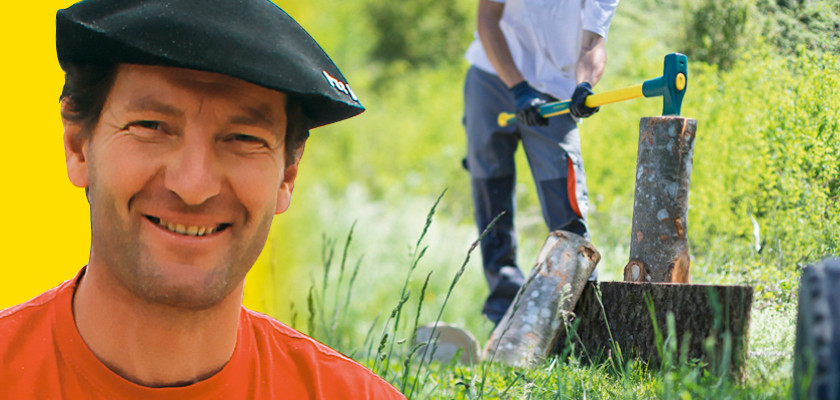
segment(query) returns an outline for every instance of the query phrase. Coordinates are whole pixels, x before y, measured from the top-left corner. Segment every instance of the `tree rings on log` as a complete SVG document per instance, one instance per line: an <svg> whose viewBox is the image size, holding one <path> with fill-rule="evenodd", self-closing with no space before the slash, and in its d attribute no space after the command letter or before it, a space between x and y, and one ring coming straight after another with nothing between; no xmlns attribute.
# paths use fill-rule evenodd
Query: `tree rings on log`
<svg viewBox="0 0 840 400"><path fill-rule="evenodd" d="M584 360L593 361L611 354L616 357L618 348L625 361L635 357L657 369L663 362L672 363L703 359L714 373L729 373L737 379L745 378L748 350L748 336L753 290L748 286L661 284L622 282L591 282L586 285L574 310L575 320L568 335L562 331L554 353L562 354L566 351L572 351Z"/></svg>
<svg viewBox="0 0 840 400"><path fill-rule="evenodd" d="M556 231L551 233L540 251L534 267L501 321L491 335L484 352L484 359L500 361L509 365L524 366L538 363L548 355L553 347L559 333L565 331L564 321L568 321L571 312L581 293L586 282L600 260L600 255L593 245L581 236L567 231Z"/></svg>

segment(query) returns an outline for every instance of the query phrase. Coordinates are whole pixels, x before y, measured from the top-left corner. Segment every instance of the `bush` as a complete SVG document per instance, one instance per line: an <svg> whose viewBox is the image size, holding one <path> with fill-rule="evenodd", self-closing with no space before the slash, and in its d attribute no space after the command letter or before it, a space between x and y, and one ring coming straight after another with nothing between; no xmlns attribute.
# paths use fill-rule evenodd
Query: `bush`
<svg viewBox="0 0 840 400"><path fill-rule="evenodd" d="M771 44L783 55L795 55L798 47L821 52L840 53L840 4L833 0L703 0L684 2L682 6L684 14L681 43L690 59L715 65L721 70L728 70L743 53L765 41Z"/></svg>
<svg viewBox="0 0 840 400"><path fill-rule="evenodd" d="M840 50L840 4L835 0L763 0L757 2L757 6L761 35L766 38L782 53L786 55L793 55L798 47L804 47L808 49L837 54Z"/></svg>
<svg viewBox="0 0 840 400"><path fill-rule="evenodd" d="M728 69L738 57L741 51L752 38L748 34L748 22L752 14L752 2L747 0L704 0L693 2L689 2L684 5L685 18L682 44L684 45L686 56L695 61L702 61L717 66L723 70Z"/></svg>
<svg viewBox="0 0 840 400"><path fill-rule="evenodd" d="M369 60L385 65L388 75L396 76L412 68L452 65L454 60L460 59L470 39L474 25L470 10L475 5L471 2L459 1L411 0L413 1L369 1L367 7L367 17L373 30L373 42Z"/></svg>
<svg viewBox="0 0 840 400"><path fill-rule="evenodd" d="M742 276L744 280L756 285L762 297L791 299L798 274L797 266L838 252L840 248L840 155L840 80L840 60L837 56L809 51L792 58L782 58L767 50L750 52L728 72L717 75L713 68L702 70L695 77L687 109L704 110L696 142L689 229L694 254L707 257L712 263Z"/></svg>

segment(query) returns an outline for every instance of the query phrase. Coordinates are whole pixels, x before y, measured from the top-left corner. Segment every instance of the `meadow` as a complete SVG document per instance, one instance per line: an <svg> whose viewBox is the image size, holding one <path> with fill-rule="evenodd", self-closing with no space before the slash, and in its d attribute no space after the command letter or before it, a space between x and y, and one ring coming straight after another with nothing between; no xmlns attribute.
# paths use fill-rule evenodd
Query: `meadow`
<svg viewBox="0 0 840 400"><path fill-rule="evenodd" d="M643 0L620 3L607 43L608 69L595 92L628 86L661 75L663 55L677 50L689 55L689 81L681 115L699 120L689 203L689 231L692 283L749 284L755 289L750 329L748 374L744 382L734 382L724 374L708 370L700 360L676 360L654 370L632 360L611 360L587 365L572 357L551 358L540 368L516 369L485 362L475 366L426 364L412 334L417 325L438 320L467 328L484 344L493 326L479 314L486 290L478 254L471 251L479 234L472 223L468 173L460 166L466 144L461 123L463 79L467 66L460 55L471 39L475 9L472 1L452 1L444 5L426 0L390 4L325 0L317 6L303 3L280 4L312 33L336 60L369 111L352 120L312 131L290 213L274 224L267 265L248 281L246 301L366 364L413 398L618 398L622 399L671 398L785 398L790 396L798 282L803 266L840 252L840 60L837 55L839 10L831 1L800 3ZM594 244L603 257L598 267L601 281L620 280L628 255L639 118L661 114L661 100L641 99L607 106L580 126L592 207L589 220ZM516 229L520 240L519 263L527 273L546 234L524 153L518 152ZM720 31L707 28L708 19L734 24ZM808 27L817 14L828 29ZM795 29L805 30L800 39L789 39Z"/></svg>
<svg viewBox="0 0 840 400"><path fill-rule="evenodd" d="M247 280L245 305L272 315L369 366L413 399L693 399L767 399L790 398L799 274L804 266L840 252L840 7L835 0L625 0L619 5L607 43L608 67L595 92L628 86L661 75L663 55L677 51L689 56L689 80L681 115L698 120L691 188L688 229L692 283L749 284L755 289L749 337L749 362L746 380L740 383L704 366L704 361L673 359L655 370L632 360L612 358L588 365L573 357L555 357L536 368L512 368L486 362L474 365L427 363L413 335L416 326L439 320L469 329L483 345L494 327L479 314L487 289L474 245L480 234L472 223L469 176L460 164L466 150L462 124L462 82L468 67L462 56L474 31L475 1L275 0L319 41L340 67L368 111L358 117L313 131L305 152L290 210L275 220L266 250ZM9 82L11 95L4 105L14 132L51 131L43 146L28 135L12 135L4 154L7 185L28 196L3 196L9 219L18 237L4 240L9 265L29 265L34 258L44 261L31 268L9 268L1 302L8 307L71 277L86 260L88 224L83 193L67 184L62 163L58 114L44 119L44 110L55 110L62 77L54 59L54 9L73 3L65 0L37 4L36 23L21 27L30 41L13 41L14 53L39 62L7 64L7 75L27 77ZM628 257L639 118L661 114L661 100L641 99L605 106L580 126L591 201L589 220L593 243L600 252L599 280L620 280ZM547 234L525 157L517 153L517 232L520 242L518 261L527 274ZM38 156L20 149L37 148ZM55 231L44 236L44 225Z"/></svg>

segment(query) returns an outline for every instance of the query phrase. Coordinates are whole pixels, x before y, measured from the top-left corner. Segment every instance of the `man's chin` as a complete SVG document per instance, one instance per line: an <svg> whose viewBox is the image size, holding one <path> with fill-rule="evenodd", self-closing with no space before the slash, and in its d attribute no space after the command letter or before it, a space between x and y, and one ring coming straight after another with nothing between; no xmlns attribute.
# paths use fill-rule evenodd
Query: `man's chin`
<svg viewBox="0 0 840 400"><path fill-rule="evenodd" d="M151 304L156 304L184 310L202 310L210 308L218 304L231 294L239 282L230 276L230 271L226 268L209 269L190 265L180 264L157 268L156 272L146 271L136 274L124 283L134 295Z"/></svg>
<svg viewBox="0 0 840 400"><path fill-rule="evenodd" d="M173 286L175 285L156 288L152 291L148 291L140 294L147 302L176 309L193 311L197 311L209 309L217 305L230 294L230 291L225 292L219 291L212 291L202 288L191 286Z"/></svg>

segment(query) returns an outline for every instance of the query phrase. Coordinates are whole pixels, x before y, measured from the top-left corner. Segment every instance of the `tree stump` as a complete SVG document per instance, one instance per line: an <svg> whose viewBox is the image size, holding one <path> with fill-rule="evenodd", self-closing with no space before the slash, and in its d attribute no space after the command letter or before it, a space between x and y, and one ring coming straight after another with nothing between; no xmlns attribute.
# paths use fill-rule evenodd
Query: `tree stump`
<svg viewBox="0 0 840 400"><path fill-rule="evenodd" d="M555 351L564 351L569 344L584 359L610 354L614 357L637 358L656 368L663 363L703 359L715 373L730 373L740 380L744 377L748 352L748 332L753 288L744 286L689 285L689 257L687 237L687 209L697 121L681 117L666 116L641 119L637 160L636 181L629 262L624 269L624 282L601 282L597 292L595 285L587 285L575 309L575 329L561 334Z"/></svg>
<svg viewBox="0 0 840 400"><path fill-rule="evenodd" d="M563 325L578 299L588 278L600 260L600 255L591 243L579 235L563 230L550 233L537 258L536 262L525 283L519 291L512 304L492 334L484 350L484 359L500 361L512 366L528 366L538 362L548 355L554 346Z"/></svg>
<svg viewBox="0 0 840 400"><path fill-rule="evenodd" d="M630 252L630 260L624 269L624 280L635 282L656 282L689 283L689 258L687 238L687 215L690 180L693 160L693 146L697 125L697 120L674 116L641 118L637 159L635 191Z"/></svg>
<svg viewBox="0 0 840 400"><path fill-rule="evenodd" d="M634 358L647 362L650 367L657 368L664 362L672 363L703 359L714 374L729 373L737 379L743 379L746 371L748 351L748 336L753 290L748 286L661 284L622 282L605 282L595 283L591 282L586 285L574 310L576 331L562 332L553 352L562 354L570 349L566 345L572 345L574 352L583 359L593 361L609 354L617 358L616 349L620 348L624 361Z"/></svg>

